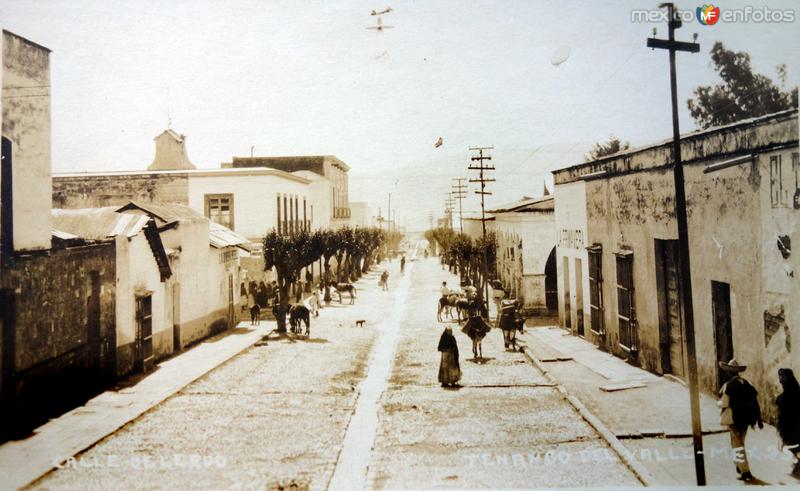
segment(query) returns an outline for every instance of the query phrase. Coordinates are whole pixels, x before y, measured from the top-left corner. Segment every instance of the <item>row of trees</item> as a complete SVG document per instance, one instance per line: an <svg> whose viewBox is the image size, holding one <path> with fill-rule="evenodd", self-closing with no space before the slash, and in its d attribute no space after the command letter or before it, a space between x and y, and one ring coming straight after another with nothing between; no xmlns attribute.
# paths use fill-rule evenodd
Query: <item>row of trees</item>
<svg viewBox="0 0 800 491"><path fill-rule="evenodd" d="M486 282L495 277L496 273L496 238L494 232L487 233L485 241L483 237L472 238L465 234L456 232L450 228L441 227L425 231L424 237L432 245L437 245L439 250L442 263L447 264L449 268L460 276L462 284L468 282L477 287L481 296L484 290ZM484 271L484 266L488 264L488 271Z"/></svg>
<svg viewBox="0 0 800 491"><path fill-rule="evenodd" d="M323 281L325 288L324 300L330 303L330 293L329 286L332 281L339 282L355 281L368 271L371 265L379 261L391 251L398 249L403 235L396 231L388 232L373 227L367 228L345 228L334 230L302 231L292 234L281 234L274 230L268 233L263 239L265 266L267 270L275 268L279 293L279 302L277 316L278 332L286 332L285 315L288 309L290 287L301 279L301 271L321 259L324 270ZM331 261L334 257L336 261L336 271L334 275L331 270Z"/></svg>

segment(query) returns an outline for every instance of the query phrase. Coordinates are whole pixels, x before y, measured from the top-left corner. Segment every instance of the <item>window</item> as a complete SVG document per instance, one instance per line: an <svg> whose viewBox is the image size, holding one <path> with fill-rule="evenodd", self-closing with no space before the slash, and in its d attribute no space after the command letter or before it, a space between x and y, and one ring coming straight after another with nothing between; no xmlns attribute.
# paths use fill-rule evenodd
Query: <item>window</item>
<svg viewBox="0 0 800 491"><path fill-rule="evenodd" d="M283 195L283 233L287 235L289 231L288 224L287 198L286 195Z"/></svg>
<svg viewBox="0 0 800 491"><path fill-rule="evenodd" d="M783 192L781 156L780 155L770 156L770 187L771 207L779 207L782 203Z"/></svg>
<svg viewBox="0 0 800 491"><path fill-rule="evenodd" d="M277 215L276 230L278 234L280 234L282 229L281 228L282 223L281 220L281 205L280 192L279 194L278 192L276 201L277 201L276 205Z"/></svg>
<svg viewBox="0 0 800 491"><path fill-rule="evenodd" d="M233 230L234 228L233 199L233 194L211 194L205 196L205 214L210 220Z"/></svg>
<svg viewBox="0 0 800 491"><path fill-rule="evenodd" d="M793 195L793 203L792 205L794 209L800 209L800 154L796 152L792 154L792 168L794 176L795 187Z"/></svg>
<svg viewBox="0 0 800 491"><path fill-rule="evenodd" d="M602 262L602 247L599 245L595 245L588 249L589 275L590 305L590 328L593 333L597 335L605 335L603 321Z"/></svg>
<svg viewBox="0 0 800 491"><path fill-rule="evenodd" d="M628 351L637 351L636 328L635 307L634 302L633 269L632 265L633 255L630 251L624 251L616 254L617 293L618 301L618 309L619 343L622 348Z"/></svg>

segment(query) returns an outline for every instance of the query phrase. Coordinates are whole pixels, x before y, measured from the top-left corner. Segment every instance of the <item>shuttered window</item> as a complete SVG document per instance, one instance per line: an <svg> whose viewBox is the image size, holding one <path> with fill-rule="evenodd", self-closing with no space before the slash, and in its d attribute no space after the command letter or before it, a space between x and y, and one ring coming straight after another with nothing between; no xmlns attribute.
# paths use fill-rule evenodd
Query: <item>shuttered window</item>
<svg viewBox="0 0 800 491"><path fill-rule="evenodd" d="M618 310L619 342L622 347L629 351L636 351L638 348L637 344L634 296L633 271L633 256L631 252L627 251L617 254L616 263Z"/></svg>

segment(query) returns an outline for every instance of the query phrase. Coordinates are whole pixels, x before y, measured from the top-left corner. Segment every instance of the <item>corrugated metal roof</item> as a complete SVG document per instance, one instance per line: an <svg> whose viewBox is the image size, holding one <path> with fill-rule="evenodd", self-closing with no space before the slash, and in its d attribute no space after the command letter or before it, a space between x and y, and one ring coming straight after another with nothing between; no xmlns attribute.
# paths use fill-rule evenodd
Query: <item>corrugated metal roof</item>
<svg viewBox="0 0 800 491"><path fill-rule="evenodd" d="M53 228L57 230L85 240L107 240L118 235L124 235L128 237L132 237L140 233L150 220L148 216L138 216L116 213L116 207L106 207L102 208L76 209L52 209Z"/></svg>
<svg viewBox="0 0 800 491"><path fill-rule="evenodd" d="M510 212L554 211L554 202L552 194L535 198L524 197L520 200L502 206L494 209L489 210L486 212L494 214Z"/></svg>
<svg viewBox="0 0 800 491"><path fill-rule="evenodd" d="M204 221L208 219L200 213L185 205L173 203L157 202L146 202L133 201L115 210L121 212L137 209L149 214L166 223L183 220L194 221Z"/></svg>
<svg viewBox="0 0 800 491"><path fill-rule="evenodd" d="M209 222L209 242L212 247L219 248L232 246L236 246L248 251L250 250L249 241L244 237L221 225L214 222Z"/></svg>

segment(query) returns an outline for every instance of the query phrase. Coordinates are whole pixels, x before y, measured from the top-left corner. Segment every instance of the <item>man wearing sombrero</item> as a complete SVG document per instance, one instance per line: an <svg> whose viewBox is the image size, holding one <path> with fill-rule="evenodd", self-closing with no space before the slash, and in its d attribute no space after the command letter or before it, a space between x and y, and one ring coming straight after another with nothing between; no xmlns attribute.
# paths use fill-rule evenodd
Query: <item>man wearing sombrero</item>
<svg viewBox="0 0 800 491"><path fill-rule="evenodd" d="M757 390L746 380L739 375L748 367L740 364L734 358L727 362L719 361L719 367L732 376L719 390L720 400L718 404L721 409L721 424L728 427L730 432L731 445L734 452L734 459L739 480L752 481L753 477L750 471L745 449L745 441L748 428L758 426L763 429L759 404L757 398Z"/></svg>

